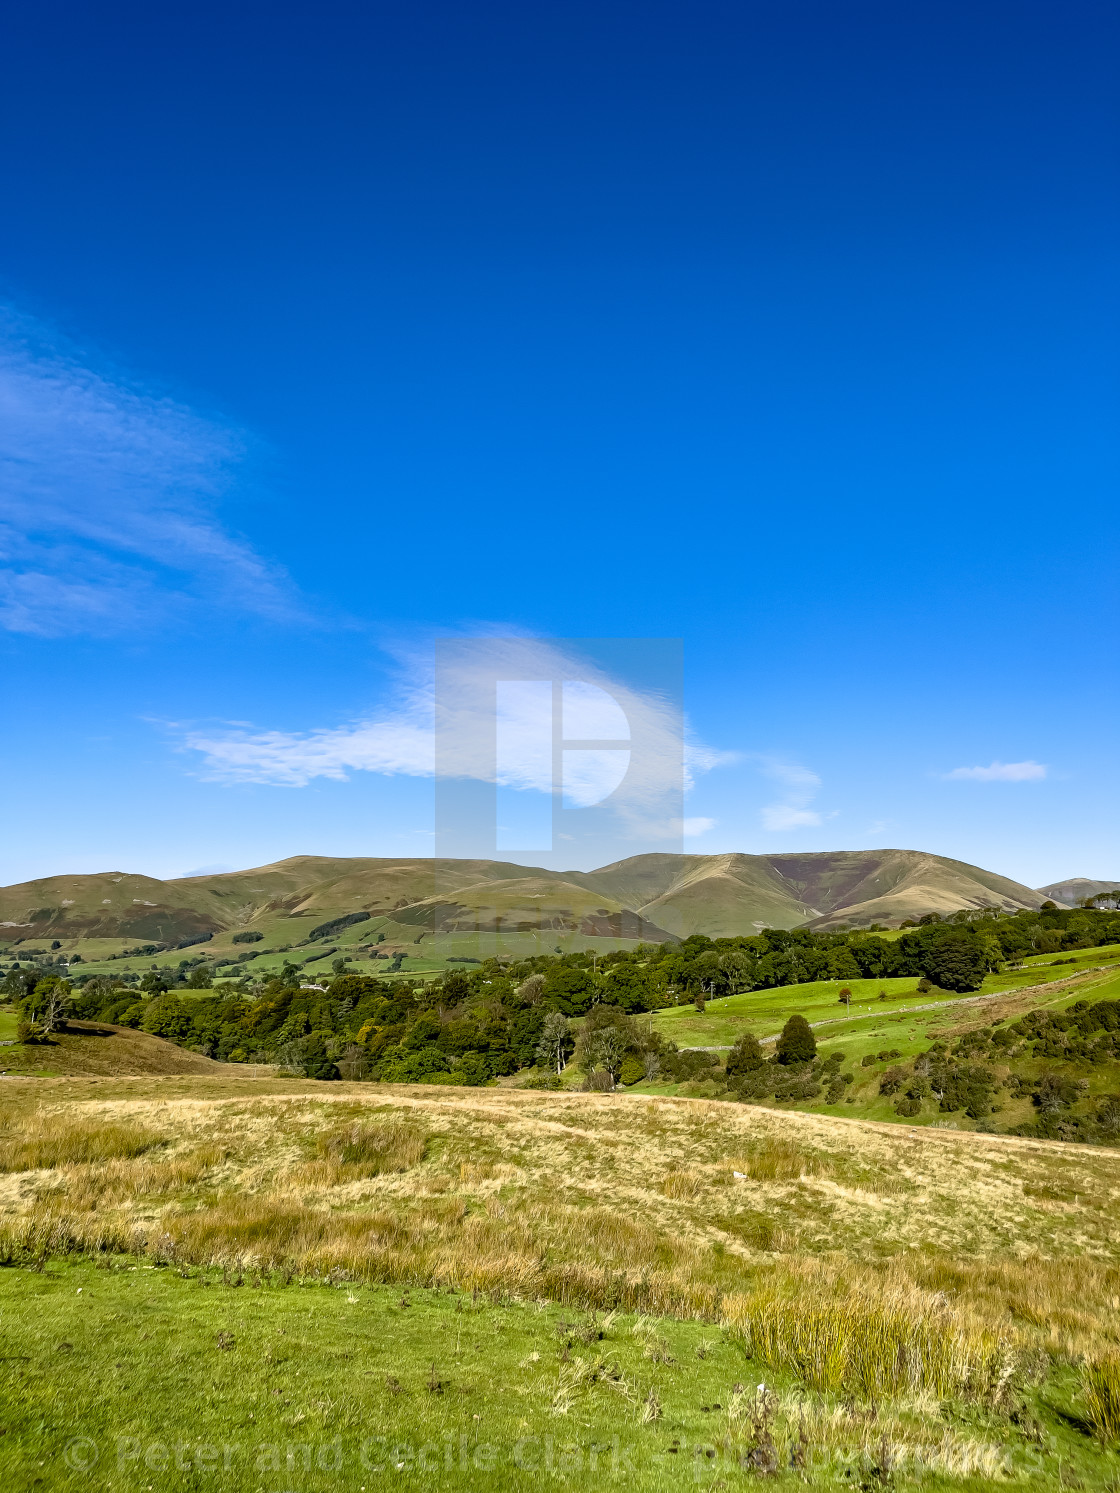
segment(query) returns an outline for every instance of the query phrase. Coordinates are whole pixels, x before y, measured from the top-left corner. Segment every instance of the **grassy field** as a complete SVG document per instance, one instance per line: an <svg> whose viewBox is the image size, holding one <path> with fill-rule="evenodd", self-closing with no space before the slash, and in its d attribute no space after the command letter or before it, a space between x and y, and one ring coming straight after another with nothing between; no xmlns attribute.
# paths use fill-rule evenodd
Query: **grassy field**
<svg viewBox="0 0 1120 1493"><path fill-rule="evenodd" d="M367 975L431 975L467 961L477 961L498 955L520 960L543 953L594 951L599 954L636 945L636 941L555 932L487 934L434 933L382 917L349 926L335 936L307 945L299 943L314 925L279 917L253 925L265 934L259 945L234 945L232 928L207 942L153 955L121 956L140 941L135 939L77 939L64 941L60 952L66 956L82 955L72 972L118 976L168 966L175 968L183 958L205 958L208 962L250 952L255 956L237 965L227 978L245 972L257 979L279 974L286 962L298 963L304 979L330 978L334 958L349 958L351 972ZM384 941L371 950L363 946L376 943L378 934L384 934ZM8 957L19 958L22 950L16 946Z"/></svg>
<svg viewBox="0 0 1120 1493"><path fill-rule="evenodd" d="M1103 961L1105 969L1045 968L1036 971L1031 985L984 992L981 998L946 997L941 991L918 995L912 982L893 982L906 988L884 1001L861 1002L854 999L850 1015L820 1017L821 1005L812 986L786 987L782 992L756 992L710 1003L704 1014L685 1006L655 1013L653 1024L683 1047L724 1047L746 1029L760 1036L779 1030L787 1015L799 1010L816 1025L814 1033L821 1054L840 1053L854 1080L846 1090L841 1113L907 1127L948 1125L971 1130L976 1123L959 1114L950 1120L926 1110L920 1119L899 1117L892 1099L879 1094L880 1077L894 1062L911 1060L937 1040L949 1044L962 1034L997 1021L1011 1021L1034 1009L1062 1009L1080 1000L1120 1000L1120 971ZM715 1096L721 1085L701 1078L689 1084L641 1083L633 1091L650 1095ZM1114 1092L1117 1085L1112 1065L1078 1064L1075 1077L1084 1081L1088 1097ZM1003 1095L997 1120L1001 1131L1037 1118L1030 1098ZM797 1102L797 1109L822 1115L838 1113L822 1099ZM1018 1062L1018 1072L1041 1073L1054 1065L1043 1058ZM858 984L876 988L892 982L851 982L854 998ZM795 996L803 990L811 991L810 1000L800 1007ZM774 998L785 994L787 1003L776 1010ZM734 1015L723 1010L735 1002Z"/></svg>
<svg viewBox="0 0 1120 1493"><path fill-rule="evenodd" d="M828 1023L816 1033L820 1042L837 1040L863 1030L881 1029L884 1021L895 1022L900 1012L915 1007L926 1007L911 1025L925 1029L939 1010L947 1017L958 1008L964 1012L976 999L936 990L920 993L914 977L814 982L747 992L708 1001L702 1014L691 1004L667 1008L652 1014L653 1027L683 1047L727 1047L746 1029L760 1038L776 1035L791 1014L802 1014L811 1024ZM1120 947L1083 950L1075 956L1037 956L1024 962L1022 968L987 976L978 995L995 997L1028 989L1033 992L1027 1004L1045 1005L1049 996L1038 988L1073 979L1088 989L1107 979L1120 960ZM846 1008L838 998L843 988L851 990L852 1004ZM1070 1001L1080 997L1071 985Z"/></svg>
<svg viewBox="0 0 1120 1493"><path fill-rule="evenodd" d="M1074 1146L887 1126L694 1100L354 1085L189 1077L11 1082L0 1088L0 1423L0 1471L5 1487L266 1490L577 1487L607 1481L644 1489L737 1486L752 1467L779 1486L945 1488L1109 1486L1120 1470L1094 1383L1107 1385L1120 1340L1119 1153Z"/></svg>

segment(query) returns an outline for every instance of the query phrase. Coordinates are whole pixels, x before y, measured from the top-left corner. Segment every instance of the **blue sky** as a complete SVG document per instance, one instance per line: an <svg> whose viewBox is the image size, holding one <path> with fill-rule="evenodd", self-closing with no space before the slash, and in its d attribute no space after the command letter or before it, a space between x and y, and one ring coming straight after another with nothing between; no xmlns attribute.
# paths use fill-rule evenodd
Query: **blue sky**
<svg viewBox="0 0 1120 1493"><path fill-rule="evenodd" d="M425 709L433 639L450 634L681 638L695 769L685 808L688 849L759 851L897 846L948 854L1029 882L1120 873L1116 777L1117 13L1107 4L418 4L47 4L6 17L0 258L0 644L5 715L0 881L100 868L170 875L303 853L417 855L433 843Z"/></svg>

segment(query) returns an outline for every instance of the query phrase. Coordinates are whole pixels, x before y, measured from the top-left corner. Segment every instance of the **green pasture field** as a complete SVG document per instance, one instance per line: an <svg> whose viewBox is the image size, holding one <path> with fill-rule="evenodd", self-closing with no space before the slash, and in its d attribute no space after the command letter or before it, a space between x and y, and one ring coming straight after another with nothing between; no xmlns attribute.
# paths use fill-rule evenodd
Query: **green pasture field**
<svg viewBox="0 0 1120 1493"><path fill-rule="evenodd" d="M0 1477L7 1488L68 1490L320 1490L579 1487L587 1480L619 1487L692 1487L697 1463L709 1474L712 1430L737 1381L758 1382L741 1348L708 1323L657 1321L665 1362L647 1356L632 1317L598 1318L589 1344L572 1337L593 1319L552 1305L506 1304L430 1289L229 1282L216 1272L159 1270L116 1259L109 1268L51 1262L41 1273L12 1267L0 1273L4 1431L0 1441ZM628 1392L601 1384L563 1396L574 1363L608 1357L624 1377ZM658 1419L642 1424L651 1389L661 1407Z"/></svg>
<svg viewBox="0 0 1120 1493"><path fill-rule="evenodd" d="M792 1406L800 1392L793 1376L751 1363L742 1344L711 1323L589 1314L546 1305L422 1289L279 1282L201 1269L159 1269L116 1256L100 1266L83 1261L0 1270L0 1382L3 1400L0 1473L5 1488L80 1493L370 1493L379 1488L502 1490L612 1488L655 1492L753 1485L741 1427L728 1419L736 1394L757 1395L761 1382ZM998 1448L998 1482L1046 1488L1107 1487L1116 1462L1085 1434L1076 1374L1058 1367L1026 1394L1021 1431L972 1404L944 1402L942 1457L957 1443L963 1461L979 1441ZM885 1480L876 1474L876 1438L862 1434L856 1417L846 1446L803 1446L803 1467L767 1476L770 1487L889 1487L962 1493L994 1486L992 1476L902 1466ZM856 1414L836 1395L836 1417Z"/></svg>
<svg viewBox="0 0 1120 1493"><path fill-rule="evenodd" d="M1034 955L1022 968L987 976L979 991L968 997L934 989L924 993L918 991L916 978L833 980L770 988L709 1000L702 1014L691 1004L665 1008L653 1014L653 1027L682 1047L728 1047L747 1029L760 1038L777 1034L791 1014L801 1014L811 1023L828 1021L828 1041L848 1030L853 1021L877 1023L899 1006L952 1007L977 995L991 996L1060 981L1120 961L1120 945L1079 951L1075 956ZM838 999L841 988L852 991L852 1005L846 1009ZM913 1013L921 1026L929 1022L930 1012ZM1075 988L1068 999L1081 998ZM818 1029L818 1041L827 1040Z"/></svg>
<svg viewBox="0 0 1120 1493"><path fill-rule="evenodd" d="M1089 975L1048 994L1044 989L985 991L985 1000L957 996L931 1001L934 991L905 1002L925 1009L899 1009L900 1001L853 1005L851 1015L821 1018L819 1002L799 1008L809 1021L828 1021L813 1028L819 1051L824 1057L839 1051L854 1078L840 1106L803 1101L789 1107L825 1115L839 1115L913 1126L939 1123L938 1118L904 1119L895 1112L893 1099L878 1094L879 1078L892 1063L909 1061L937 1040L952 1041L960 1030L987 1025L994 1019L1012 1020L1033 1008L1063 1009L1079 1000L1120 1000L1120 968ZM769 1000L762 1016L755 1016L750 1007L751 998L775 996L777 991L748 993L709 1003L705 1014L681 1006L646 1017L682 1047L726 1047L730 1041L700 1040L712 1030L703 1026L712 1010L737 1003L735 1014L717 1013L715 1030L731 1040L748 1029L761 1037L781 1026ZM1114 1091L1115 1079L1108 1069L1087 1062L1078 1066L1077 1077L1087 1080L1091 1096ZM1006 1101L997 1119L1000 1130L1035 1117L1029 1099ZM633 1093L674 1095L681 1093L704 1095L703 1086L644 1083L634 1086ZM1046 1062L1016 1064L1018 1071L1044 1070ZM790 998L815 986L784 987L781 993ZM1054 970L1051 982L1074 970L1073 965ZM973 1123L957 1115L953 1127L971 1128ZM786 1016L798 1010L795 998L785 1008ZM851 981L854 998L857 986L877 983ZM864 1056L875 1056L875 1063L863 1067ZM665 1018L679 1017L677 1023L661 1024ZM897 1053L897 1057L878 1057L879 1053Z"/></svg>
<svg viewBox="0 0 1120 1493"><path fill-rule="evenodd" d="M592 951L601 955L620 947L637 947L636 941L549 932L493 935L466 933L437 935L379 917L347 927L336 936L297 947L298 940L316 925L282 918L260 926L266 937L258 944L233 944L233 930L224 931L208 942L153 955L107 958L137 944L139 940L75 940L64 942L61 953L83 957L73 974L142 975L154 968L177 967L181 960L203 958L208 962L252 951L255 955L219 980L238 978L245 972L257 978L279 975L286 960L300 965L302 978L314 981L320 974L331 978L334 958L350 957L349 972L379 977L431 975L498 955L517 960L544 953ZM374 958L372 951L363 953L363 946L374 942L380 932L386 936L378 948L390 957ZM389 972L397 952L404 955L398 970ZM12 950L10 957L19 959L19 947Z"/></svg>

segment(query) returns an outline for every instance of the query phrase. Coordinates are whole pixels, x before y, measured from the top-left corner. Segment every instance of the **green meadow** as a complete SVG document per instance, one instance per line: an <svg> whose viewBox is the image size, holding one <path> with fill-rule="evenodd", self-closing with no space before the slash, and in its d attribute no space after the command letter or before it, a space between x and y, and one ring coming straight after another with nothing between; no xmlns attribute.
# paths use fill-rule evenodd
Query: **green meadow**
<svg viewBox="0 0 1120 1493"><path fill-rule="evenodd" d="M729 1047L745 1029L761 1039L778 1033L790 1015L801 1014L812 1024L828 1023L817 1031L818 1041L823 1043L882 1030L885 1022L902 1025L908 1036L928 1027L933 1016L984 1008L976 997L999 996L1083 976L1086 988L1111 977L1093 973L1102 965L1106 971L1120 961L1120 946L1083 950L1076 956L1039 956L1023 961L1023 967L987 976L979 992L965 997L934 989L921 993L914 977L822 981L751 991L707 1001L703 1013L690 1004L666 1008L642 1018L682 1047ZM851 992L851 1003L848 1007L839 1000L844 988ZM1038 993L1032 1004L1046 1004L1046 993ZM1068 995L1070 1001L1079 998L1076 989Z"/></svg>

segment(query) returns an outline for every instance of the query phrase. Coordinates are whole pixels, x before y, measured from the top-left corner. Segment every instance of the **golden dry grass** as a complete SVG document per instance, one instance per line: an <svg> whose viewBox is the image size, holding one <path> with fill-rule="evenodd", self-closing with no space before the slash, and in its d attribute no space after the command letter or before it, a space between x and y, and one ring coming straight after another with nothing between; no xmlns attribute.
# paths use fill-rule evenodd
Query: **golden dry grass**
<svg viewBox="0 0 1120 1493"><path fill-rule="evenodd" d="M1109 1354L1088 1362L1084 1368L1082 1378L1083 1392L1089 1420L1097 1437L1106 1445L1115 1445L1120 1439L1120 1355Z"/></svg>
<svg viewBox="0 0 1120 1493"><path fill-rule="evenodd" d="M90 1124L83 1116L63 1113L37 1114L5 1133L0 1140L0 1171L9 1173L54 1168L68 1164L102 1163L137 1157L162 1143L163 1136L130 1119Z"/></svg>
<svg viewBox="0 0 1120 1493"><path fill-rule="evenodd" d="M724 1321L761 1363L793 1369L810 1385L858 1393L987 1393L1016 1354L1102 1361L1120 1348L1117 1200L1120 1156L1085 1148L875 1125L689 1100L275 1081L224 1086L176 1079L165 1084L45 1085L3 1096L0 1125L10 1161L55 1168L45 1181L11 1173L0 1191L0 1250L17 1259L73 1249L115 1249L182 1261L354 1280L443 1285L591 1307ZM1046 1190L1060 1187L1074 1200L1055 1209Z"/></svg>

